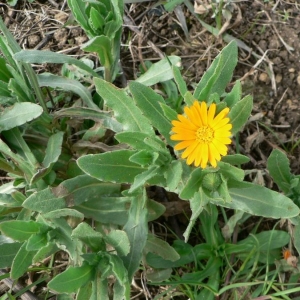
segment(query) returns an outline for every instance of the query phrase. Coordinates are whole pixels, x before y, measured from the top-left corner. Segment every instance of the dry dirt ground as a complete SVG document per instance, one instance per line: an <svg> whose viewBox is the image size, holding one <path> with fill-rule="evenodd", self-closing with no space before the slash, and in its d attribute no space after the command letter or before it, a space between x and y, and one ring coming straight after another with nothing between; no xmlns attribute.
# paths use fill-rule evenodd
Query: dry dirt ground
<svg viewBox="0 0 300 300"><path fill-rule="evenodd" d="M250 119L233 146L232 152L238 142L240 151L252 160L245 167L250 174L248 179L267 186L276 189L266 170L266 161L273 148L278 148L286 152L291 162L291 169L294 174L300 174L300 108L299 104L300 88L300 7L299 0L236 0L229 25L225 32L240 41L239 60L232 82L238 79L242 80L244 94L252 94L254 99L254 108ZM140 68L148 60L155 62L167 55L179 55L182 60L182 73L192 90L214 58L227 43L220 37L216 37L203 27L197 19L184 5L177 12L168 12L154 1L125 5L124 32L122 38L121 63L124 74L122 82L136 78ZM80 47L87 39L84 33L71 17L66 1L59 0L26 2L20 0L14 8L0 1L0 15L23 49L32 49L49 50L74 56L79 58L87 55L99 64L95 55L83 53ZM212 16L212 10L199 16L209 25L216 26L215 20ZM38 72L48 71L59 72L57 66L36 66ZM180 17L181 12L186 23L186 28Z"/></svg>

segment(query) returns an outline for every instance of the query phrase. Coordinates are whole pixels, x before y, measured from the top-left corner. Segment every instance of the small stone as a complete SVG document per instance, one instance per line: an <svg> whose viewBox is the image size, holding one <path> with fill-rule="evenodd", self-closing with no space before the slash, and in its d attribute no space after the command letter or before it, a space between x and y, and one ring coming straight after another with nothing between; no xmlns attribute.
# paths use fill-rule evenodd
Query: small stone
<svg viewBox="0 0 300 300"><path fill-rule="evenodd" d="M295 69L293 68L291 68L288 70L290 73L294 73L295 71Z"/></svg>
<svg viewBox="0 0 300 300"><path fill-rule="evenodd" d="M282 75L278 74L275 76L275 79L276 83L280 83L282 80Z"/></svg>
<svg viewBox="0 0 300 300"><path fill-rule="evenodd" d="M297 76L297 82L299 86L300 84L300 75Z"/></svg>
<svg viewBox="0 0 300 300"><path fill-rule="evenodd" d="M259 80L263 82L267 82L269 79L268 74L266 73L261 73L259 76Z"/></svg>

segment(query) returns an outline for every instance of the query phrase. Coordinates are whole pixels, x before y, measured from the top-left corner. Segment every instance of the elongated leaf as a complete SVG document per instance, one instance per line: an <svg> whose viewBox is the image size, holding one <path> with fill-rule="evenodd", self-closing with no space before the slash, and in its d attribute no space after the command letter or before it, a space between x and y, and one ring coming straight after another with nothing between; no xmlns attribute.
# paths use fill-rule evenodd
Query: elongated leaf
<svg viewBox="0 0 300 300"><path fill-rule="evenodd" d="M101 64L108 67L112 64L112 60L111 49L112 45L111 40L107 36L101 35L102 36L97 36L90 40L82 46L83 50L87 51L88 52L96 52L99 56Z"/></svg>
<svg viewBox="0 0 300 300"><path fill-rule="evenodd" d="M88 23L88 18L87 14L85 10L85 2L81 0L68 0L68 5L70 8L74 16L77 21L85 31L90 31L90 27Z"/></svg>
<svg viewBox="0 0 300 300"><path fill-rule="evenodd" d="M210 94L216 93L220 96L223 94L227 85L230 81L235 67L237 63L237 44L234 42L232 42L227 45L215 59L209 68L205 73L196 88L194 93L194 97L199 100L203 101L208 99Z"/></svg>
<svg viewBox="0 0 300 300"><path fill-rule="evenodd" d="M68 216L69 217L77 218L82 220L84 219L84 215L81 213L73 209L67 208L64 208L60 209L48 212L48 213L43 214L43 217L47 219L52 219L64 217Z"/></svg>
<svg viewBox="0 0 300 300"><path fill-rule="evenodd" d="M207 169L195 168L192 172L180 194L180 198L186 200L190 200L199 189L201 185L202 180L205 175L211 172L211 170Z"/></svg>
<svg viewBox="0 0 300 300"><path fill-rule="evenodd" d="M182 177L182 174L183 170L182 165L180 161L176 160L177 161L172 161L172 162L167 170L164 175L166 179L167 185L168 190L172 192L176 192L178 188L178 186Z"/></svg>
<svg viewBox="0 0 300 300"><path fill-rule="evenodd" d="M231 91L226 96L224 100L224 102L226 102L228 107L231 108L240 100L242 93L242 89L240 81L238 79L235 84Z"/></svg>
<svg viewBox="0 0 300 300"><path fill-rule="evenodd" d="M6 243L4 244L0 244L0 254L1 252L0 259L0 268L2 268L11 267L13 260L15 256L19 250L22 244L20 243Z"/></svg>
<svg viewBox="0 0 300 300"><path fill-rule="evenodd" d="M200 187L198 192L196 192L190 201L191 211L192 209L192 215L190 219L189 223L183 235L185 238L185 242L187 242L189 238L191 231L196 221L203 210L204 206L209 202L210 198L206 195L201 187Z"/></svg>
<svg viewBox="0 0 300 300"><path fill-rule="evenodd" d="M63 140L64 132L58 132L56 133L50 137L47 145L46 152L43 162L43 166L46 168L50 167L49 166L57 161L61 153L62 144Z"/></svg>
<svg viewBox="0 0 300 300"><path fill-rule="evenodd" d="M79 82L79 81L61 77L59 76L48 73L44 73L39 75L38 74L38 78L39 86L46 86L54 88L59 88L64 90L73 92L81 97L81 98L86 105L91 108L98 109L97 105L93 102L92 97L90 91Z"/></svg>
<svg viewBox="0 0 300 300"><path fill-rule="evenodd" d="M31 236L39 232L42 224L32 221L10 220L12 221L5 221L1 223L0 224L0 229L2 233L11 238L14 240L19 241L21 242L26 240Z"/></svg>
<svg viewBox="0 0 300 300"><path fill-rule="evenodd" d="M38 117L42 114L43 110L39 105L33 103L27 102L23 102L21 103L17 103L11 107L8 108L3 111L0 116L0 131L12 129L13 128L24 124Z"/></svg>
<svg viewBox="0 0 300 300"><path fill-rule="evenodd" d="M116 119L122 124L127 131L132 131L143 132L149 134L154 135L154 132L147 118L143 116L141 111L135 106L134 102L124 91L117 88L111 84L103 80L96 78L95 83L97 91L104 100L108 107L113 109Z"/></svg>
<svg viewBox="0 0 300 300"><path fill-rule="evenodd" d="M83 213L87 218L91 218L102 223L110 223L119 225L123 225L127 222L128 216L128 211L130 204L132 200L130 197L103 197L96 199L92 199L82 203L73 208Z"/></svg>
<svg viewBox="0 0 300 300"><path fill-rule="evenodd" d="M158 255L164 259L166 260L175 261L179 259L180 259L180 255L176 252L174 248L172 247L166 242L158 238L151 234L149 234L145 248L145 252L150 252Z"/></svg>
<svg viewBox="0 0 300 300"><path fill-rule="evenodd" d="M22 51L16 53L13 57L18 61L29 63L39 63L37 64L47 63L62 64L66 63L71 65L75 65L85 71L89 72L92 76L97 77L99 77L99 75L83 62L70 56L46 50L40 51L42 50L20 50Z"/></svg>
<svg viewBox="0 0 300 300"><path fill-rule="evenodd" d="M164 99L150 88L137 82L132 81L129 85L130 90L137 105L141 110L145 116L149 119L153 127L159 130L159 131L166 139L171 144L170 136L170 132L172 126L170 122L165 116L163 111L159 103L164 103Z"/></svg>
<svg viewBox="0 0 300 300"><path fill-rule="evenodd" d="M248 119L252 110L253 105L253 101L252 96L249 95L245 97L235 105L233 106L228 115L229 119L230 117L230 122L232 125L231 133L234 134L238 132L246 122Z"/></svg>
<svg viewBox="0 0 300 300"><path fill-rule="evenodd" d="M123 256L129 255L128 254L130 250L130 243L127 235L125 231L117 230L113 230L107 235L105 237L106 242L114 247L118 254L118 255Z"/></svg>
<svg viewBox="0 0 300 300"><path fill-rule="evenodd" d="M216 199L212 201L215 204L234 209L237 209L248 213L254 215L261 216L269 218L290 218L298 215L300 211L298 207L292 202L292 200L282 194L276 192L261 186L246 182L228 181L229 193L232 199L232 202L227 202L225 203L220 200Z"/></svg>
<svg viewBox="0 0 300 300"><path fill-rule="evenodd" d="M284 193L288 193L290 189L290 183L292 176L290 169L290 166L289 161L287 157L282 151L275 149L274 149L270 155L267 161L267 167L270 173L270 174L275 182Z"/></svg>
<svg viewBox="0 0 300 300"><path fill-rule="evenodd" d="M130 193L134 192L134 191L143 186L152 178L161 173L160 170L162 169L158 166L151 166L150 168L142 173L138 174L135 178L133 183L129 190Z"/></svg>
<svg viewBox="0 0 300 300"><path fill-rule="evenodd" d="M69 107L71 108L61 109L54 113L55 117L61 118L64 117L68 117L80 119L88 119L93 120L96 122L101 122L105 128L108 128L114 131L114 132L118 132L123 131L123 126L112 117L112 113L111 112L101 111L98 109L94 109L82 107Z"/></svg>
<svg viewBox="0 0 300 300"><path fill-rule="evenodd" d="M144 189L142 194L133 198L132 203L130 207L129 216L128 220L124 227L125 232L126 232L130 242L130 253L126 256L121 257L126 268L128 272L129 283L131 281L134 274L139 267L142 256L142 252L145 246L147 239L148 231L147 218L146 197L146 193Z"/></svg>
<svg viewBox="0 0 300 300"><path fill-rule="evenodd" d="M133 163L128 159L136 152L129 150L121 150L119 151L109 152L101 154L89 155L84 156L79 158L77 161L78 166L87 174L100 180L113 182L118 183L133 183L135 176L145 171L146 169L137 164Z"/></svg>
<svg viewBox="0 0 300 300"><path fill-rule="evenodd" d="M26 241L20 248L13 261L11 271L11 278L15 280L19 278L26 272L28 268L32 263L33 258L36 252L36 251L26 251L27 243Z"/></svg>
<svg viewBox="0 0 300 300"><path fill-rule="evenodd" d="M172 65L180 65L180 61L181 61L180 57L176 56L167 56L169 57L165 58L154 64L149 68L147 72L140 76L136 81L144 85L149 86L156 84L156 83L165 81L169 80L173 78L173 74Z"/></svg>
<svg viewBox="0 0 300 300"><path fill-rule="evenodd" d="M70 267L65 271L64 272L59 274L51 280L48 284L49 288L61 293L72 293L77 291L78 289L89 281L93 279L94 272L94 268L92 266L88 265L82 265L84 266L76 267Z"/></svg>
<svg viewBox="0 0 300 300"><path fill-rule="evenodd" d="M66 207L66 203L64 198L60 197L57 197L51 190L49 187L45 189L32 194L24 201L23 206L26 208L43 213L45 213Z"/></svg>
<svg viewBox="0 0 300 300"><path fill-rule="evenodd" d="M228 163L234 165L238 165L246 163L250 161L250 159L246 156L239 154L235 154L233 155L227 155L222 157L222 161L226 163Z"/></svg>
<svg viewBox="0 0 300 300"><path fill-rule="evenodd" d="M177 85L179 91L182 97L184 97L184 96L188 90L185 82L180 72L180 70L177 66L173 65L172 64L172 68L175 81Z"/></svg>
<svg viewBox="0 0 300 300"><path fill-rule="evenodd" d="M84 222L82 223L81 223L73 230L72 235L73 238L77 238L79 239L89 246L92 250L96 252L100 250L105 248L105 245L103 241L103 237L101 233L96 231L90 226L86 223Z"/></svg>
<svg viewBox="0 0 300 300"><path fill-rule="evenodd" d="M120 196L121 186L117 184L107 183L101 182L94 178L87 175L81 175L64 181L56 187L52 187L52 192L58 197L64 197L68 206L69 207L79 204L86 201L95 200L99 199L99 197L108 196Z"/></svg>

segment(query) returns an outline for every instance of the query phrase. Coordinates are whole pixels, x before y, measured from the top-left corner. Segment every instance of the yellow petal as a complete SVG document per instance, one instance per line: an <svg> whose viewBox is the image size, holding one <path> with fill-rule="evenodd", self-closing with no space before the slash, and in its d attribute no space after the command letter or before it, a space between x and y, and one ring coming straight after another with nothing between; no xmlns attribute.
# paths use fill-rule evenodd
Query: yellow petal
<svg viewBox="0 0 300 300"><path fill-rule="evenodd" d="M191 140L195 140L195 134L174 134L170 136L170 139L173 140L178 141Z"/></svg>
<svg viewBox="0 0 300 300"><path fill-rule="evenodd" d="M208 146L207 144L203 144L203 150L202 155L201 166L203 169L206 168L208 160Z"/></svg>
<svg viewBox="0 0 300 300"><path fill-rule="evenodd" d="M207 107L206 102L202 101L204 102L201 102L201 118L203 125L207 125Z"/></svg>
<svg viewBox="0 0 300 300"><path fill-rule="evenodd" d="M221 160L221 156L218 150L213 143L210 143L209 146L209 152L213 158L214 157L217 161L219 161Z"/></svg>
<svg viewBox="0 0 300 300"><path fill-rule="evenodd" d="M228 118L223 118L225 119L221 119L218 123L211 127L216 130L223 127L224 126L228 123L229 123L230 119Z"/></svg>
<svg viewBox="0 0 300 300"><path fill-rule="evenodd" d="M184 134L182 135L187 134L191 135L193 134L195 135L196 134L195 131L179 127L174 127L170 130L172 130L172 132L180 134Z"/></svg>
<svg viewBox="0 0 300 300"><path fill-rule="evenodd" d="M176 145L175 145L174 149L178 151L186 148L192 144L193 143L195 142L193 140L189 140L187 141L183 141L181 142Z"/></svg>
<svg viewBox="0 0 300 300"><path fill-rule="evenodd" d="M208 120L208 124L210 124L210 122L212 122L214 118L216 110L216 104L214 103L212 103L209 108L208 113L208 118L207 116Z"/></svg>
<svg viewBox="0 0 300 300"><path fill-rule="evenodd" d="M194 125L198 127L201 126L201 119L200 121L197 115L197 111L196 113L194 105L189 108L190 107L186 107L184 108L184 112L185 112L189 119Z"/></svg>
<svg viewBox="0 0 300 300"><path fill-rule="evenodd" d="M216 136L214 140L216 140L221 143L225 145L227 144L231 144L231 139L227 137L220 137L216 138Z"/></svg>
<svg viewBox="0 0 300 300"><path fill-rule="evenodd" d="M202 159L203 153L202 155L203 151L203 144L199 144L197 148L197 152L195 160L195 163L194 163L197 168L200 164Z"/></svg>
<svg viewBox="0 0 300 300"><path fill-rule="evenodd" d="M194 143L187 147L185 151L183 152L181 156L182 158L186 158L192 153L199 143L196 140Z"/></svg>

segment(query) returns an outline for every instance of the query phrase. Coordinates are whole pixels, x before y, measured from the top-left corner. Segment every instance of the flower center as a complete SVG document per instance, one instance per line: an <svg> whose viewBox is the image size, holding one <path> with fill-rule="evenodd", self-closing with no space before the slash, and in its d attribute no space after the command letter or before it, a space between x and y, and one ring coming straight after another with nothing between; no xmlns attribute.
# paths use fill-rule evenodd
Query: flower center
<svg viewBox="0 0 300 300"><path fill-rule="evenodd" d="M206 125L199 128L196 133L196 137L199 142L207 144L211 142L213 142L212 141L214 137L214 130L210 127Z"/></svg>

